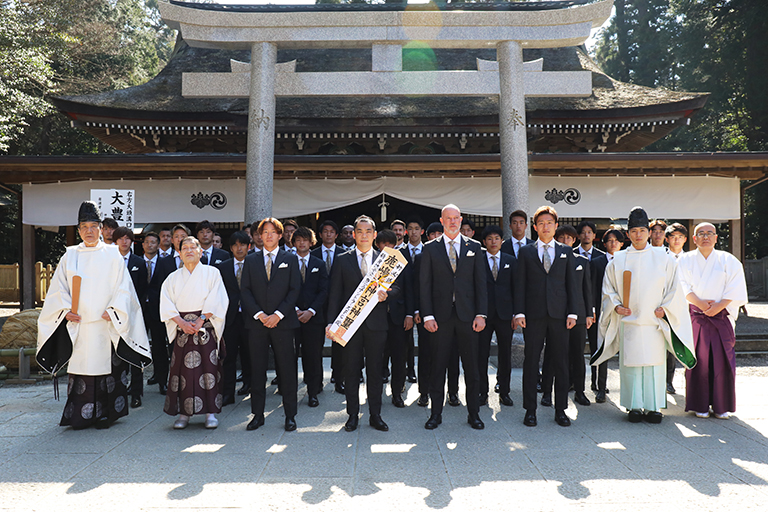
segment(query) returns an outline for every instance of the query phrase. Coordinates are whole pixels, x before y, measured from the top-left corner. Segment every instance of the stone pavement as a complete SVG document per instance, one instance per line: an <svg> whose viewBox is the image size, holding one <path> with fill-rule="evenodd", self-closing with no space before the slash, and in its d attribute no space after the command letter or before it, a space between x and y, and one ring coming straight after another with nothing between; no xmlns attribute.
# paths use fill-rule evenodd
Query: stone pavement
<svg viewBox="0 0 768 512"><path fill-rule="evenodd" d="M205 430L197 416L185 431L173 431L173 419L162 412L163 398L149 385L142 406L106 430L75 431L57 426L65 402L54 402L51 383L0 387L0 510L28 511L47 510L276 510L370 511L387 510L591 510L766 510L768 498L768 395L765 359L739 358L738 414L730 420L699 419L684 412L684 396L672 396L662 425L630 424L618 407L618 375L615 366L609 371L609 403L576 408L572 403L567 412L574 421L570 429L557 426L551 408L540 408L538 428L522 426L521 371L512 373L514 408L500 407L495 393L481 413L487 429L475 432L466 424L466 408L445 407L443 424L435 432L423 429L429 411L416 405L417 387L409 384L406 409L397 409L385 398L383 416L391 430L384 434L367 426L367 411L355 433L344 433L344 398L327 383L319 408L308 409L302 386L297 432L284 433L280 397L269 387L266 425L254 432L244 430L250 417L248 399L224 408L217 431ZM675 386L684 391L683 370L677 370Z"/></svg>

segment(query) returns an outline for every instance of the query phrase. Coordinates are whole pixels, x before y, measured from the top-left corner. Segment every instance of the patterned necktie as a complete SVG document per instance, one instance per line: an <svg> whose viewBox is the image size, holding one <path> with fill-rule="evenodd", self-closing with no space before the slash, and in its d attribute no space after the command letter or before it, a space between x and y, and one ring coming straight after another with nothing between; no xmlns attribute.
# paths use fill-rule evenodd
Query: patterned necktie
<svg viewBox="0 0 768 512"><path fill-rule="evenodd" d="M416 252L416 248L412 248L411 251L411 260L414 261L417 253Z"/></svg>
<svg viewBox="0 0 768 512"><path fill-rule="evenodd" d="M151 280L152 276L152 268L153 264L152 260L148 260L150 261L147 261L147 268L148 266L147 273L147 283L149 284Z"/></svg>
<svg viewBox="0 0 768 512"><path fill-rule="evenodd" d="M242 273L243 262L239 261L235 263L237 263L236 278L239 289L241 287L241 283Z"/></svg>
<svg viewBox="0 0 768 512"><path fill-rule="evenodd" d="M267 281L271 280L272 260L272 254L268 252L268 260L266 265L266 269Z"/></svg>
<svg viewBox="0 0 768 512"><path fill-rule="evenodd" d="M332 265L331 256L331 250L326 250L325 263L328 275L329 273L330 275Z"/></svg>
<svg viewBox="0 0 768 512"><path fill-rule="evenodd" d="M455 247L455 242L449 242L449 259L452 270L455 273L457 266L457 253Z"/></svg>
<svg viewBox="0 0 768 512"><path fill-rule="evenodd" d="M519 241L517 243L517 248L516 257L519 252L519 251L523 245L523 243Z"/></svg>
<svg viewBox="0 0 768 512"><path fill-rule="evenodd" d="M495 281L497 280L498 274L498 257L494 255L493 257L492 255L493 264L491 269L494 280Z"/></svg>
<svg viewBox="0 0 768 512"><path fill-rule="evenodd" d="M159 255L160 258L164 258L168 256L168 253L160 252Z"/></svg>
<svg viewBox="0 0 768 512"><path fill-rule="evenodd" d="M368 252L364 253L361 253L361 262L360 266L361 272L363 276L367 275L368 271L368 265L366 257L367 253Z"/></svg>
<svg viewBox="0 0 768 512"><path fill-rule="evenodd" d="M300 270L302 282L303 283L305 282L306 274L306 265L305 260L303 257L301 260L301 266Z"/></svg>
<svg viewBox="0 0 768 512"><path fill-rule="evenodd" d="M543 258L543 265L546 272L548 273L551 267L552 263L551 258L549 252L550 245L546 244L544 247Z"/></svg>
<svg viewBox="0 0 768 512"><path fill-rule="evenodd" d="M203 251L203 253L201 259L201 263L204 263L202 264L207 265L209 260L208 255L206 251Z"/></svg>

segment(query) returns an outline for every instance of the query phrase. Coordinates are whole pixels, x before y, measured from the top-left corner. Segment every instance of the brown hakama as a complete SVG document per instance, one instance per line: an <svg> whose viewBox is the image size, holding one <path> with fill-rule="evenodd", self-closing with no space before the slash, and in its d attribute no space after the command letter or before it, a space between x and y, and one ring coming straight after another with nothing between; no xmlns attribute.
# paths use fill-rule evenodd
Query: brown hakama
<svg viewBox="0 0 768 512"><path fill-rule="evenodd" d="M112 372L108 375L88 375L70 374L68 379L67 400L60 423L61 426L71 426L77 430L86 428L93 425L100 419L105 418L111 423L121 417L128 415L127 387L128 381L128 364L116 355L113 347L111 360Z"/></svg>
<svg viewBox="0 0 768 512"><path fill-rule="evenodd" d="M221 370L221 359L225 356L223 342L221 346L221 355L217 346L216 333L210 321L206 320L203 326L204 331L190 335L178 329L173 345L169 375L168 389L163 412L174 416L180 414L191 416L195 414L220 413L222 405L222 395L220 390ZM190 322L195 322L203 311L179 313L183 319Z"/></svg>

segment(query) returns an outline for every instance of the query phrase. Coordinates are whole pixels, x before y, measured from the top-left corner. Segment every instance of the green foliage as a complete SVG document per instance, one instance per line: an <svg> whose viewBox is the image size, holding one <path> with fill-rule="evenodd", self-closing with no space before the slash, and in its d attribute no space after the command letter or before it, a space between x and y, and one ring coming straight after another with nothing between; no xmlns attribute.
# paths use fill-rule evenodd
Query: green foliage
<svg viewBox="0 0 768 512"><path fill-rule="evenodd" d="M0 127L0 151L12 154L34 154L89 153L109 151L105 146L81 131L69 127L68 121L44 100L51 95L79 95L129 87L148 81L161 70L172 51L174 35L160 20L156 0L0 0Z"/></svg>

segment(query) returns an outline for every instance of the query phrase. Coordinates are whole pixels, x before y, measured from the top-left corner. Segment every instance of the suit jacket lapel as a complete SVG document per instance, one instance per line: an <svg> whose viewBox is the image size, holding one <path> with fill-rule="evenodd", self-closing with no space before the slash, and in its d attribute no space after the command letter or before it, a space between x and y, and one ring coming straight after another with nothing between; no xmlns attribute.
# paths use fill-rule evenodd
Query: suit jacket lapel
<svg viewBox="0 0 768 512"><path fill-rule="evenodd" d="M542 260L539 258L538 251L538 244L536 243L537 244L533 244L533 257L539 268L546 273L546 270L544 269ZM519 249L522 250L522 247ZM522 246L525 247L527 246Z"/></svg>

